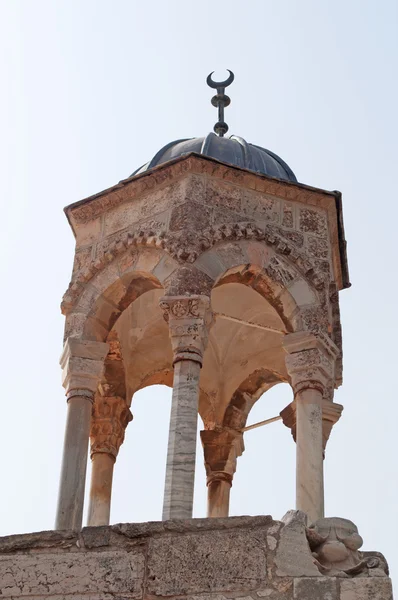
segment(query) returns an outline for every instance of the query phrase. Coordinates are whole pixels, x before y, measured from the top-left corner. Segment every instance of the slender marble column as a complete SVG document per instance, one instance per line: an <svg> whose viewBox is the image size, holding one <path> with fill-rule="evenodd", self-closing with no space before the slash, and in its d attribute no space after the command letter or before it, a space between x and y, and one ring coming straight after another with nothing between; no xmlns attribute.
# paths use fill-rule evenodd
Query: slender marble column
<svg viewBox="0 0 398 600"><path fill-rule="evenodd" d="M296 444L296 508L307 513L312 522L324 517L324 494L323 459L322 418L322 392L317 389L306 388L298 392L296 396L296 432L297 437Z"/></svg>
<svg viewBox="0 0 398 600"><path fill-rule="evenodd" d="M115 459L111 454L103 453L95 453L92 457L92 468L90 492L90 500L87 525L92 526L109 525L110 518L111 498L113 474Z"/></svg>
<svg viewBox="0 0 398 600"><path fill-rule="evenodd" d="M290 376L295 398L295 416L292 409L284 416L295 423L296 451L296 508L306 512L312 522L324 517L323 447L322 414L323 395L327 386L334 386L335 361L338 354L338 350L330 338L321 334L314 335L308 332L299 332L285 335L283 346L288 353L286 357L286 367Z"/></svg>
<svg viewBox="0 0 398 600"><path fill-rule="evenodd" d="M82 523L85 483L87 463L88 445L91 415L93 396L93 392L86 390L73 390L75 394L68 399L66 428L65 432L63 456L60 481L57 515L55 528L59 530L66 529L79 529Z"/></svg>
<svg viewBox="0 0 398 600"><path fill-rule="evenodd" d="M163 512L163 520L175 518L192 518L192 512L194 488L199 388L200 371L207 339L207 327L209 319L209 299L205 296L178 296L176 297L163 297L160 303L165 319L168 323L173 351L174 374L166 472Z"/></svg>
<svg viewBox="0 0 398 600"><path fill-rule="evenodd" d="M108 351L108 345L100 342L91 342L74 339L67 339L61 359L61 365L63 369L63 385L66 389L67 403L67 416L56 520L55 528L59 530L70 529L79 529L82 524L86 470L92 405L95 393L103 371L104 359Z"/></svg>
<svg viewBox="0 0 398 600"><path fill-rule="evenodd" d="M230 494L232 483L232 476L223 472L218 473L214 473L209 477L207 479L208 494L207 515L208 518L229 517L229 510Z"/></svg>
<svg viewBox="0 0 398 600"><path fill-rule="evenodd" d="M163 513L163 520L175 518L191 518L192 514L194 487L196 452L197 426L199 391L200 363L190 360L181 360L175 364L171 413L170 422L167 461Z"/></svg>

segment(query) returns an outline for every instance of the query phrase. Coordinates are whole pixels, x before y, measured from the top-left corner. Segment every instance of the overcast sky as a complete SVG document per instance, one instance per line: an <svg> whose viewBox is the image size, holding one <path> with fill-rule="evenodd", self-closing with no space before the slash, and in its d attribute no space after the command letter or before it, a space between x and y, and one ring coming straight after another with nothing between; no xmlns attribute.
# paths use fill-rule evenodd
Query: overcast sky
<svg viewBox="0 0 398 600"><path fill-rule="evenodd" d="M364 549L384 552L398 583L398 437L396 321L397 317L397 66L398 3L392 0L256 0L202 1L0 0L0 49L1 297L2 334L1 355L1 421L2 491L0 495L0 535L53 528L66 412L58 358L61 353L64 321L58 306L70 279L75 242L62 207L110 186L129 175L172 139L207 135L217 118L205 80L210 70L223 79L226 67L235 71L235 81L228 91L233 101L226 113L231 132L277 153L290 165L301 183L343 192L343 206L352 288L341 293L344 353L344 382L334 398L346 408L329 441L325 463L326 514L353 519L364 539ZM171 392L165 387L150 387L133 397L134 421L130 424L115 469L111 522L159 520L161 513ZM295 502L295 446L288 429L278 422L245 434L246 453L239 459L231 497L231 514L270 514L278 520ZM250 423L274 416L291 401L291 389L281 384L263 396L251 411ZM206 492L202 450L198 445L194 516L206 516Z"/></svg>

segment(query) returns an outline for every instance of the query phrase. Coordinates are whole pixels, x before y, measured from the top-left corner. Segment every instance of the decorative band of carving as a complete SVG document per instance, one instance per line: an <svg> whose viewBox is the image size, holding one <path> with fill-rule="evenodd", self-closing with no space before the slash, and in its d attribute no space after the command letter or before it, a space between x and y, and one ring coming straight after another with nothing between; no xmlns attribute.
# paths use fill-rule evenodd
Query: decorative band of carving
<svg viewBox="0 0 398 600"><path fill-rule="evenodd" d="M95 453L105 453L110 455L116 460L119 449L124 440L125 430L128 424L133 418L124 398L116 396L112 397L103 397L97 394L93 407L90 437L91 446L90 451L91 458Z"/></svg>
<svg viewBox="0 0 398 600"><path fill-rule="evenodd" d="M297 268L303 276L307 278L316 289L325 289L330 279L328 275L319 271L314 263L290 241L282 237L279 233L283 234L283 230L276 231L272 226L268 225L263 229L259 228L253 222L225 224L207 229L199 233L195 241L182 238L170 232L158 231L151 229L137 229L121 234L103 245L101 255L96 257L88 266L80 270L71 281L62 301L61 307L64 315L70 312L83 290L85 284L110 263L127 250L136 247L150 247L166 251L171 256L181 264L194 263L200 254L221 241L234 241L242 239L250 239L262 242L274 248L277 253L287 257Z"/></svg>
<svg viewBox="0 0 398 600"><path fill-rule="evenodd" d="M287 370L291 378L291 382L295 396L299 393L306 389L316 389L323 395L328 387L334 387L335 379L335 364L339 351L331 339L323 335L317 335L307 332L297 332L285 336L283 343L284 348L288 354L285 359Z"/></svg>
<svg viewBox="0 0 398 600"><path fill-rule="evenodd" d="M66 395L67 403L71 398L76 397L86 397L92 404L94 401L94 394L95 393L90 390L84 389L72 389L67 392Z"/></svg>
<svg viewBox="0 0 398 600"><path fill-rule="evenodd" d="M232 488L233 475L223 471L219 471L217 472L213 472L207 476L206 482L208 486L214 482L219 481L223 481L227 482Z"/></svg>

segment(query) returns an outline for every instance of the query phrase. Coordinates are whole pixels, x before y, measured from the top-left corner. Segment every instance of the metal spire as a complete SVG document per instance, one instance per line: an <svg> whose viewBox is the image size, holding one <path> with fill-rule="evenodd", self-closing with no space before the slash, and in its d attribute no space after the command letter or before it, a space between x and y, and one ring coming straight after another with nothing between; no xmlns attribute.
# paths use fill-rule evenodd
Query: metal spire
<svg viewBox="0 0 398 600"><path fill-rule="evenodd" d="M224 121L224 108L230 104L231 100L225 93L225 88L229 86L234 80L234 73L228 69L230 75L225 81L219 82L213 81L211 77L214 72L210 73L207 78L207 83L212 89L217 89L217 93L211 100L211 102L214 107L218 107L218 122L214 126L214 132L222 138L228 130L228 125Z"/></svg>

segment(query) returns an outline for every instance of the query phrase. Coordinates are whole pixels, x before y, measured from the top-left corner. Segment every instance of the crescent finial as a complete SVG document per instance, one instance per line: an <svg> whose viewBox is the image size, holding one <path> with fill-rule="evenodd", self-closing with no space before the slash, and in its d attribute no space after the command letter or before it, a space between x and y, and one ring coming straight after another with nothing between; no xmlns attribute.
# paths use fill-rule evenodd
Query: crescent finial
<svg viewBox="0 0 398 600"><path fill-rule="evenodd" d="M228 69L229 75L227 79L221 82L217 82L212 79L214 71L209 74L207 78L207 83L209 87L217 90L217 94L211 100L212 105L218 108L218 122L214 125L214 130L221 138L228 130L228 126L224 120L224 108L230 104L230 98L225 93L225 88L229 86L234 80L234 73Z"/></svg>
<svg viewBox="0 0 398 600"><path fill-rule="evenodd" d="M234 74L231 70L227 69L230 75L229 76L226 80L221 82L217 82L212 80L212 76L214 73L214 71L209 74L206 81L208 86L214 89L227 87L233 83L234 79Z"/></svg>

